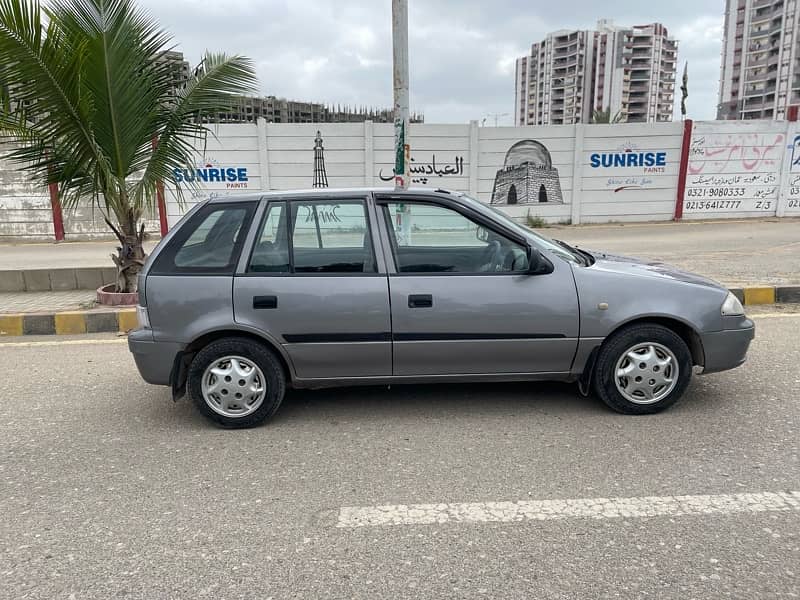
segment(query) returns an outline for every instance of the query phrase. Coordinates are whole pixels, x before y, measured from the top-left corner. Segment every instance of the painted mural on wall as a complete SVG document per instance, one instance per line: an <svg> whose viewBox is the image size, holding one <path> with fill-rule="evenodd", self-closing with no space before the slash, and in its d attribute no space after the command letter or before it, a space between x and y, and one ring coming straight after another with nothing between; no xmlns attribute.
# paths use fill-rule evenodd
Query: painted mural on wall
<svg viewBox="0 0 800 600"><path fill-rule="evenodd" d="M328 188L328 180L325 166L323 141L320 130L317 130L313 148L314 152L313 175L312 188Z"/></svg>
<svg viewBox="0 0 800 600"><path fill-rule="evenodd" d="M464 176L464 157L460 155L455 155L451 161L439 159L438 164L435 152L428 161L418 161L414 155L410 159L411 164L409 170L412 176L412 184L422 185L435 184L439 184L439 179L450 176ZM394 181L395 173L394 168L392 168L390 173L384 173L382 167L378 173L379 179L384 182Z"/></svg>
<svg viewBox="0 0 800 600"><path fill-rule="evenodd" d="M515 142L506 153L503 166L496 174L490 203L504 205L546 203L563 203L563 199L558 170L553 166L550 153L543 143L530 139Z"/></svg>
<svg viewBox="0 0 800 600"><path fill-rule="evenodd" d="M775 212L779 189L779 170L784 150L785 135L780 133L739 133L706 135L694 133L691 140L684 205L684 212Z"/></svg>

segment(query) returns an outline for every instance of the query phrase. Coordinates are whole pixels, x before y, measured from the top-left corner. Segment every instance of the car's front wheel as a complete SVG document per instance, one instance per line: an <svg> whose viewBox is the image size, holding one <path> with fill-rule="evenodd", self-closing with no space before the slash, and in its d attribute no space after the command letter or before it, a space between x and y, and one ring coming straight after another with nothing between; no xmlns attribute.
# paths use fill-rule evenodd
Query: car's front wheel
<svg viewBox="0 0 800 600"><path fill-rule="evenodd" d="M273 415L281 404L285 393L285 376L281 365L275 355L263 345L255 341L242 338L225 338L213 342L205 347L194 357L189 370L188 379L190 394L197 408L208 418L223 426L236 428L251 427L261 423Z"/></svg>
<svg viewBox="0 0 800 600"><path fill-rule="evenodd" d="M647 414L659 412L674 404L683 394L690 382L692 371L691 353L683 339L670 329L656 324L636 324L616 332L601 346L595 367L594 380L596 392L607 405L616 411L627 414Z"/></svg>

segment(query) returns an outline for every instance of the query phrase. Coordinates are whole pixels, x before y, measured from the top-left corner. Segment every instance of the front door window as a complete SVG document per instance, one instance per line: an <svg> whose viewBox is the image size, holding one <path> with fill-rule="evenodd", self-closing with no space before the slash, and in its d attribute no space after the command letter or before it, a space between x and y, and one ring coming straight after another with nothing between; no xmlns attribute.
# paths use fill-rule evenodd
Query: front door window
<svg viewBox="0 0 800 600"><path fill-rule="evenodd" d="M457 273L466 274L526 272L528 264L527 252L524 246L483 226L454 210L436 205L420 203L389 203L384 206L384 213L393 235L393 251L397 270L402 273Z"/></svg>

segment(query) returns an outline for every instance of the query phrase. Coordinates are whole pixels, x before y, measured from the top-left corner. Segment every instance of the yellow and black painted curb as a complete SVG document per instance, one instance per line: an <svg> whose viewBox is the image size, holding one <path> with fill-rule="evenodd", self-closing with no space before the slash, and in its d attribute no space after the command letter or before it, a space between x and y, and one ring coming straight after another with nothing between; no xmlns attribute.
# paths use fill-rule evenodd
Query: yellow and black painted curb
<svg viewBox="0 0 800 600"><path fill-rule="evenodd" d="M800 303L800 286L752 286L754 287L736 288L729 289L745 306L750 305L770 304L779 303Z"/></svg>
<svg viewBox="0 0 800 600"><path fill-rule="evenodd" d="M0 336L43 335L63 335L108 332L126 332L137 327L136 309L132 308L123 308L105 311L69 311L48 313L0 314Z"/></svg>

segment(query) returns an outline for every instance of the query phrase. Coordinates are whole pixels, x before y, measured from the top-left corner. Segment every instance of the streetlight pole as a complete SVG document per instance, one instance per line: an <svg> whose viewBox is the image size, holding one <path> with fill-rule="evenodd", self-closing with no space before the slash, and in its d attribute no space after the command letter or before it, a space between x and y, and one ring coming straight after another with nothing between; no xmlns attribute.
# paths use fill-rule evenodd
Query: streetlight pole
<svg viewBox="0 0 800 600"><path fill-rule="evenodd" d="M409 130L409 71L408 48L408 0L392 0L393 75L394 95L395 159L395 189L407 189L410 182L409 174L410 146L408 142Z"/></svg>

